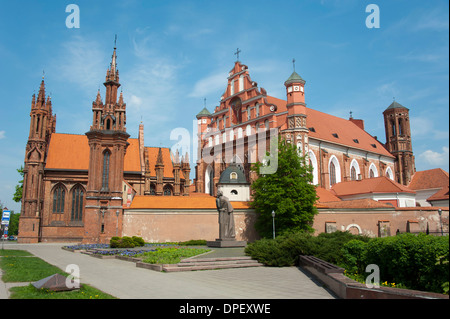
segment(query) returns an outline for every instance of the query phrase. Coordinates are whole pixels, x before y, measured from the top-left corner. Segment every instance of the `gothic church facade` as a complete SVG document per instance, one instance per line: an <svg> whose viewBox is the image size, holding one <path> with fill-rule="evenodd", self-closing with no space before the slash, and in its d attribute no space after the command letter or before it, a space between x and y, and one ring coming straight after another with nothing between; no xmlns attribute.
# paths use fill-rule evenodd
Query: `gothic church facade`
<svg viewBox="0 0 450 319"><path fill-rule="evenodd" d="M183 196L189 194L189 179L190 169L188 155L171 154L168 148L145 147L144 142L144 125L139 125L139 138L131 138L126 129L126 106L122 93L117 93L120 86L117 64L116 47L104 83L106 90L104 103L99 90L92 106L93 118L89 131L82 135L56 133L56 115L53 114L51 98L46 96L44 79L42 80L37 98L33 95L32 99L30 129L25 155L23 192L21 214L19 225L19 243L34 243L42 241L108 242L112 236L121 236L122 232L123 210L133 195L162 196Z"/></svg>

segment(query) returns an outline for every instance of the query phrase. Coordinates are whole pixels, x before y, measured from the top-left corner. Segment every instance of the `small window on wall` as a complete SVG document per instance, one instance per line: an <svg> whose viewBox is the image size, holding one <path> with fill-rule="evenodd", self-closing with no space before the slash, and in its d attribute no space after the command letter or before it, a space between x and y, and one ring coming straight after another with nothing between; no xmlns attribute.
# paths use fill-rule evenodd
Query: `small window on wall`
<svg viewBox="0 0 450 319"><path fill-rule="evenodd" d="M172 194L172 188L168 185L166 185L163 189L164 196L171 196Z"/></svg>

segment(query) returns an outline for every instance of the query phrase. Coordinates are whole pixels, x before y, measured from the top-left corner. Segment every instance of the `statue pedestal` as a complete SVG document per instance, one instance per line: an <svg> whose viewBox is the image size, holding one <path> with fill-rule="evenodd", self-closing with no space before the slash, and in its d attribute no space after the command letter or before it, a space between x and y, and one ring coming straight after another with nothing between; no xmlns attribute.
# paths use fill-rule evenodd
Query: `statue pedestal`
<svg viewBox="0 0 450 319"><path fill-rule="evenodd" d="M217 239L214 241L207 241L207 246L210 247L221 248L240 247L244 247L248 244L247 243L246 241L238 241L234 239L230 238L231 239Z"/></svg>

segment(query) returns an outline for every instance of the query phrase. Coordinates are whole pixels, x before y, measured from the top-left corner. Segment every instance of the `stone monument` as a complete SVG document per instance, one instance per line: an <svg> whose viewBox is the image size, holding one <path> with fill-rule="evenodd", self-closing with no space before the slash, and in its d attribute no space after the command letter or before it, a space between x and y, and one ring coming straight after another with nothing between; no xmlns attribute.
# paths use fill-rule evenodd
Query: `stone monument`
<svg viewBox="0 0 450 319"><path fill-rule="evenodd" d="M224 194L219 190L217 193L216 204L219 216L218 220L219 224L219 238L214 241L208 241L206 246L213 247L246 247L246 241L236 241L235 235L234 210L228 198L222 195Z"/></svg>

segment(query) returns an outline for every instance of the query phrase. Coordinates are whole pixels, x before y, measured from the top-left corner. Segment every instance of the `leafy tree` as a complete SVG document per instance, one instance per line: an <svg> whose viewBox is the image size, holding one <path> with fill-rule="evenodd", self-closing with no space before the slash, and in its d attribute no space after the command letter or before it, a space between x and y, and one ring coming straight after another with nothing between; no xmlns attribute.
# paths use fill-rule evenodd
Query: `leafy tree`
<svg viewBox="0 0 450 319"><path fill-rule="evenodd" d="M315 204L318 198L315 187L312 183L313 178L312 171L312 166L308 164L304 156L299 156L296 147L281 139L278 143L278 164L276 172L272 174L260 174L260 169L265 164L258 162L252 166L252 170L257 173L258 179L252 184L253 198L251 205L259 215L255 225L256 229L262 237L270 238L272 235L272 211L275 211L276 215L275 219L276 233L281 234L288 232L305 231L313 232L312 224L315 216L318 212Z"/></svg>
<svg viewBox="0 0 450 319"><path fill-rule="evenodd" d="M20 202L22 198L23 191L23 178L24 174L23 170L23 166L21 166L20 169L17 169L17 172L21 175L22 179L22 180L20 180L18 185L16 185L16 190L14 194L13 199L16 202Z"/></svg>

